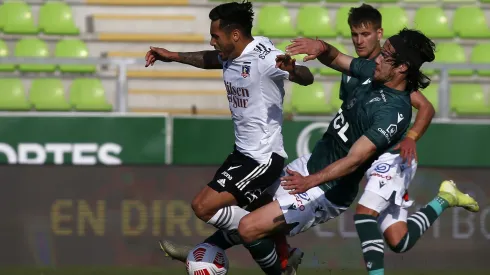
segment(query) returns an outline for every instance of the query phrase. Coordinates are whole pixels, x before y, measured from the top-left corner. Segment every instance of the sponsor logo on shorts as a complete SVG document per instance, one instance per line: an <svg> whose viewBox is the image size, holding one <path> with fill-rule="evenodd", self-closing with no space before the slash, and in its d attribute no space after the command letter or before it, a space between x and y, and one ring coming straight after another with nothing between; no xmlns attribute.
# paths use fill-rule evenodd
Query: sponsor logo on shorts
<svg viewBox="0 0 490 275"><path fill-rule="evenodd" d="M296 200L296 205L293 203L288 209L296 210L299 209L300 211L304 211L305 210L304 201L309 201L311 200L307 193L303 193L299 194L296 194L294 195Z"/></svg>
<svg viewBox="0 0 490 275"><path fill-rule="evenodd" d="M392 176L388 175L383 175L376 172L372 172L370 176L373 176L388 180L391 180L392 178Z"/></svg>
<svg viewBox="0 0 490 275"><path fill-rule="evenodd" d="M382 163L378 164L375 168L375 171L379 173L385 173L389 171L391 167L391 165L386 163Z"/></svg>
<svg viewBox="0 0 490 275"><path fill-rule="evenodd" d="M249 201L251 204L254 201L259 198L259 197L262 193L261 189L254 189L256 190L251 190L246 192L244 195Z"/></svg>
<svg viewBox="0 0 490 275"><path fill-rule="evenodd" d="M382 180L380 180L379 183L379 187L380 189L386 185L386 182Z"/></svg>
<svg viewBox="0 0 490 275"><path fill-rule="evenodd" d="M232 180L233 179L231 175L225 171L224 170L221 174L227 178L228 180Z"/></svg>
<svg viewBox="0 0 490 275"><path fill-rule="evenodd" d="M218 183L223 187L225 187L225 183L226 179L221 179L217 180L217 182Z"/></svg>

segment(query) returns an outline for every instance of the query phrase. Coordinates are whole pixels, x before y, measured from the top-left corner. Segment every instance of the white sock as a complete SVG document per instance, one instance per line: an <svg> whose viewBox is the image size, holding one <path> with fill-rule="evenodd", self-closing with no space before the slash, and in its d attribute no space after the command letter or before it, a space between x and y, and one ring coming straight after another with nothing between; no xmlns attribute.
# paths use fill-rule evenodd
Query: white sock
<svg viewBox="0 0 490 275"><path fill-rule="evenodd" d="M241 208L237 206L227 206L217 211L217 212L207 223L212 225L219 229L223 229L228 230L238 229L238 226L241 219L250 212Z"/></svg>

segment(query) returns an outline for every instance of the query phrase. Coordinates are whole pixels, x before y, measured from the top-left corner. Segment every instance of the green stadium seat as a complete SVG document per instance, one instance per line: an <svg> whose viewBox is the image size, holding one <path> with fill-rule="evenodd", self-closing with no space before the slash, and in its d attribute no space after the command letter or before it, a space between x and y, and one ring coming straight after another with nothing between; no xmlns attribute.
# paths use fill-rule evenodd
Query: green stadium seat
<svg viewBox="0 0 490 275"><path fill-rule="evenodd" d="M72 11L69 5L63 2L50 1L45 3L40 9L39 14L39 21L38 25L40 30L44 33L50 35L79 35L79 29L77 28L73 19Z"/></svg>
<svg viewBox="0 0 490 275"><path fill-rule="evenodd" d="M486 115L490 114L490 108L485 98L483 89L480 84L465 84L459 83L457 84L452 84L450 88L451 92L451 96L450 100L451 110L459 115Z"/></svg>
<svg viewBox="0 0 490 275"><path fill-rule="evenodd" d="M331 109L327 102L323 85L318 82L316 82L308 86L302 86L297 84L293 84L291 102L292 100L292 104L293 112L297 114L327 114L331 112Z"/></svg>
<svg viewBox="0 0 490 275"><path fill-rule="evenodd" d="M39 39L35 38L25 38L18 41L15 48L15 57L35 57L44 58L49 57L49 51L48 47L45 42ZM19 70L23 72L54 72L56 69L56 65L44 64L19 64Z"/></svg>
<svg viewBox="0 0 490 275"><path fill-rule="evenodd" d="M295 37L296 33L292 26L291 17L289 13L288 9L282 6L274 5L267 5L269 6L264 6L259 10L258 19L258 23L256 32L261 35L264 35L270 37Z"/></svg>
<svg viewBox="0 0 490 275"><path fill-rule="evenodd" d="M9 50L6 44L3 40L0 40L0 58L9 56ZM0 72L10 72L15 71L15 64L4 64L0 63Z"/></svg>
<svg viewBox="0 0 490 275"><path fill-rule="evenodd" d="M68 103L66 99L63 85L60 79L37 79L33 80L30 91L30 100L34 107L38 111L70 111L72 107Z"/></svg>
<svg viewBox="0 0 490 275"><path fill-rule="evenodd" d="M8 1L3 4L2 11L3 15L6 17L4 23L3 32L9 34L38 34L38 29L34 22L30 6L22 1Z"/></svg>
<svg viewBox="0 0 490 275"><path fill-rule="evenodd" d="M399 1L397 0L367 0L366 3L370 3L368 4L373 3L394 3Z"/></svg>
<svg viewBox="0 0 490 275"><path fill-rule="evenodd" d="M7 18L7 17L4 6L4 4L0 4L0 30L1 32L6 24Z"/></svg>
<svg viewBox="0 0 490 275"><path fill-rule="evenodd" d="M355 6L352 5L344 5L338 9L336 13L336 18L335 22L336 26L335 27L337 31L338 34L344 37L351 37L351 32L350 27L348 24L348 15L351 8Z"/></svg>
<svg viewBox="0 0 490 275"><path fill-rule="evenodd" d="M486 38L490 37L490 33L484 13L479 7L473 6L461 6L456 9L453 18L453 28L455 32L459 37L464 38Z"/></svg>
<svg viewBox="0 0 490 275"><path fill-rule="evenodd" d="M484 43L482 44L477 44L473 49L470 57L470 61L471 63L480 64L490 64L490 43ZM477 70L477 74L483 76L490 76L490 69L486 69L488 70Z"/></svg>
<svg viewBox="0 0 490 275"><path fill-rule="evenodd" d="M438 108L439 108L438 104L439 100L438 95L439 88L439 84L437 83L431 83L428 87L422 90L421 92L432 104L436 112L438 112Z"/></svg>
<svg viewBox="0 0 490 275"><path fill-rule="evenodd" d="M463 47L457 43L453 43L439 43L436 47L436 51L435 55L436 57L434 62L439 63L467 63L467 59ZM449 71L449 76L471 76L474 72L470 69L453 69Z"/></svg>
<svg viewBox="0 0 490 275"><path fill-rule="evenodd" d="M319 73L322 75L331 76L339 76L340 78L341 73L331 68L324 66L319 69ZM331 45L338 49L341 53L348 54L348 52L346 48L341 44L336 42L327 42Z"/></svg>
<svg viewBox="0 0 490 275"><path fill-rule="evenodd" d="M433 38L452 38L454 35L453 31L449 27L448 20L444 12L441 8L433 6L425 6L420 8L416 11L414 20L415 24L415 28L420 30L427 36Z"/></svg>
<svg viewBox="0 0 490 275"><path fill-rule="evenodd" d="M387 7L383 7L379 8L379 12L381 13L382 17L382 23L385 37L389 37L394 35L404 28L408 26L408 18L406 13L404 9L399 7L393 6L389 6Z"/></svg>
<svg viewBox="0 0 490 275"><path fill-rule="evenodd" d="M289 3L308 3L321 2L321 0L288 0Z"/></svg>
<svg viewBox="0 0 490 275"><path fill-rule="evenodd" d="M0 110L7 111L28 111L31 109L31 105L28 101L26 97L24 87L20 79L4 78L0 78Z"/></svg>
<svg viewBox="0 0 490 275"><path fill-rule="evenodd" d="M327 3L357 3L360 1L356 0L326 0Z"/></svg>
<svg viewBox="0 0 490 275"><path fill-rule="evenodd" d="M330 89L330 97L329 104L331 107L332 112L337 112L340 108L343 102L339 97L341 83L339 82L337 82L333 84Z"/></svg>
<svg viewBox="0 0 490 275"><path fill-rule="evenodd" d="M112 105L107 102L105 91L100 80L93 78L81 78L74 80L70 88L70 104L75 107L76 111L112 111Z"/></svg>
<svg viewBox="0 0 490 275"><path fill-rule="evenodd" d="M56 46L55 52L55 56L63 58L84 58L88 57L88 49L86 45L83 41L76 39L66 39L58 42ZM88 65L64 64L66 65L60 64L59 67L61 72L76 73L92 73L96 71L96 65Z"/></svg>
<svg viewBox="0 0 490 275"><path fill-rule="evenodd" d="M315 38L316 37L322 38L329 37L336 37L337 35L332 25L332 21L329 15L328 10L320 6L303 6L299 9L296 19L297 17L296 28L297 26L298 35L305 37Z"/></svg>
<svg viewBox="0 0 490 275"><path fill-rule="evenodd" d="M423 4L434 3L438 1L439 0L404 0L404 2L411 3L419 3Z"/></svg>
<svg viewBox="0 0 490 275"><path fill-rule="evenodd" d="M475 0L442 0L443 3L462 3L467 4L476 3L479 1Z"/></svg>

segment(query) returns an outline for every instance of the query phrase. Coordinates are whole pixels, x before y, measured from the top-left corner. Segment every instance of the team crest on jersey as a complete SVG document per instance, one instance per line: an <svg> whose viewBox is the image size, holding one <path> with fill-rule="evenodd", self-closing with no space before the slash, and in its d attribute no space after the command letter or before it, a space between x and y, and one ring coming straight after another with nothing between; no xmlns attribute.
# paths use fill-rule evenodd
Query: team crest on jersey
<svg viewBox="0 0 490 275"><path fill-rule="evenodd" d="M250 74L250 66L248 65L242 65L242 71L241 75L243 78L247 78Z"/></svg>

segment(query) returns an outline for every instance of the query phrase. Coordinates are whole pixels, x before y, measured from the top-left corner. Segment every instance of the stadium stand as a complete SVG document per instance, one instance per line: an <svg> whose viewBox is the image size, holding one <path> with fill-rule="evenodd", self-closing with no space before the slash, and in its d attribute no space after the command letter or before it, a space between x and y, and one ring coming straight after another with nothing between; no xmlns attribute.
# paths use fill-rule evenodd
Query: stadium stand
<svg viewBox="0 0 490 275"><path fill-rule="evenodd" d="M166 47L171 50L190 51L209 49L209 9L220 1L190 0L115 0L51 1L6 0L0 6L0 57L58 57L81 58L89 57L138 58L142 60L150 45ZM93 65L5 64L0 65L0 110L67 111L111 111L115 109L117 71L114 66L99 66ZM436 61L442 63L490 63L490 45L486 41L490 36L488 16L490 11L490 0L372 0L367 2L379 7L384 19L385 36L391 35L404 26L416 27L424 31L438 43ZM179 64L167 63L148 68L138 65L130 65L127 72L129 110L136 112L167 112L179 114L229 114L220 70L206 71ZM342 51L354 54L350 40L350 30L346 22L350 7L359 5L359 1L351 0L297 0L278 3L274 0L255 1L256 19L253 34L269 36L283 50L290 38L298 36L317 37L328 40ZM317 83L306 88L288 83L285 109L296 114L329 114L338 110L340 102L337 96L339 73L327 68L313 68ZM490 115L488 83L490 70L463 70L450 70L451 84L450 92L451 112L455 115ZM433 84L423 92L438 107L438 71L424 70L434 78ZM300 62L304 56L296 56Z"/></svg>

